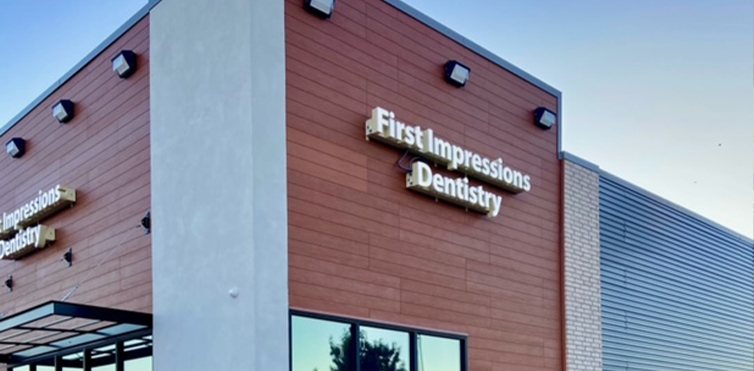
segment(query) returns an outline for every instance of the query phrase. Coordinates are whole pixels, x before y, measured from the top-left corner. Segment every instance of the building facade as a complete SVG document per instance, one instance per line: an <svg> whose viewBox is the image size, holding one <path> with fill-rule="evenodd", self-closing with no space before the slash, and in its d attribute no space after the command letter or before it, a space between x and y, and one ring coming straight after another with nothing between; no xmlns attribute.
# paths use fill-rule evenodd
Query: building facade
<svg viewBox="0 0 754 371"><path fill-rule="evenodd" d="M345 318L408 327L409 331L384 334L385 339L400 339L406 370L411 362L409 330L425 330L465 338L469 367L477 371L499 368L559 369L561 360L559 243L560 233L560 187L557 128L545 132L532 124L532 112L542 105L557 113L558 96L536 86L413 17L406 6L379 1L337 3L337 13L325 21L312 16L295 0L286 4L286 76L290 307L298 312L292 322L293 370L306 370L328 366L297 361L308 349L297 352L296 344L319 343L325 356L329 355L328 336L315 337L312 327L328 325L301 321L309 314L327 314ZM496 218L406 189L406 174L413 161L427 161L434 173L458 179L458 172L445 169L422 150L407 150L374 139L366 140L364 124L377 106L394 113L396 121L432 130L434 135L489 159L502 158L504 164L531 177L531 190L515 194L471 177L471 185L480 185L503 198ZM443 78L443 65L449 60L458 60L471 69L472 77L462 89L449 84ZM438 355L418 353L418 363Z"/></svg>
<svg viewBox="0 0 754 371"><path fill-rule="evenodd" d="M568 343L568 365L571 370L750 370L754 368L754 310L752 288L754 284L754 260L751 240L681 207L671 203L600 169L594 164L567 153L564 157L565 177L565 296Z"/></svg>
<svg viewBox="0 0 754 371"><path fill-rule="evenodd" d="M164 0L151 2L0 131L9 156L0 156L0 238L3 256L0 268L7 290L0 292L0 360L13 370L196 370L205 369L446 371L652 369L739 370L751 366L752 306L751 241L662 201L645 202L642 191L561 150L561 92L398 0L340 0L333 10L325 1L182 1ZM688 266L679 263L688 244L696 244ZM698 268L708 275L683 283ZM665 225L650 215L673 215ZM672 271L662 282L645 280ZM716 305L702 308L703 298L712 298ZM706 340L717 337L728 340L713 344ZM720 294L701 290L719 286Z"/></svg>
<svg viewBox="0 0 754 371"><path fill-rule="evenodd" d="M65 339L74 344L80 341L90 342L92 349L100 350L97 365L113 363L114 349L100 342L105 333L121 336L123 328L118 321L108 322L69 313L69 309L88 311L87 307L75 308L44 306L49 300L140 312L152 312L152 237L140 224L150 209L150 173L149 24L147 16L130 24L128 31L101 50L99 56L83 66L63 84L35 103L2 130L2 143L8 143L14 138L25 140L24 152L20 158L0 157L0 213L3 217L0 230L3 259L0 263L0 272L4 286L0 293L0 310L3 320L0 352L5 356L15 355L20 359L35 360L36 370L54 370L54 358L37 358L52 349L65 348ZM151 331L142 331L149 326L135 326L128 330L127 351L121 354L121 362L141 370L149 362L149 353L143 350L151 348ZM126 80L113 73L110 59L122 50L131 50L138 55L138 70ZM67 122L61 123L51 115L51 108L63 99L76 103ZM81 363L75 351L58 361L60 365L72 366ZM3 362L12 365L16 362L8 357Z"/></svg>

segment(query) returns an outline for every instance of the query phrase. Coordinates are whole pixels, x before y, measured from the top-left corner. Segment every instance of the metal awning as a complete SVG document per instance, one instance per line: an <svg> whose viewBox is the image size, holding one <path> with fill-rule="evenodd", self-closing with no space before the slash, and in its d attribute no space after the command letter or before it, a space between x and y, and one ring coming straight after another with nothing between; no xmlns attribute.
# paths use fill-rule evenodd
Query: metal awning
<svg viewBox="0 0 754 371"><path fill-rule="evenodd" d="M48 357L114 343L122 340L150 336L152 329L152 314L55 301L51 301L0 320L0 363L12 364L22 364Z"/></svg>

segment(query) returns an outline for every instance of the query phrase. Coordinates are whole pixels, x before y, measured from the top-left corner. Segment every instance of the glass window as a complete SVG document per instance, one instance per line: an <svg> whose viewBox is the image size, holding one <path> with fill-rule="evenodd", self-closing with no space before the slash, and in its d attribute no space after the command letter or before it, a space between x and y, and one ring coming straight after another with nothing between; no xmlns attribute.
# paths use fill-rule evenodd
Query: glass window
<svg viewBox="0 0 754 371"><path fill-rule="evenodd" d="M465 340L451 335L438 334L434 335L423 334L419 331L397 326L383 326L378 324L338 318L319 319L302 315L291 315L291 371L355 371L357 364L360 371L465 371L464 356ZM358 337L351 336L358 331Z"/></svg>
<svg viewBox="0 0 754 371"><path fill-rule="evenodd" d="M124 363L125 371L152 371L152 357L147 357L131 360L129 360Z"/></svg>
<svg viewBox="0 0 754 371"><path fill-rule="evenodd" d="M461 353L461 345L460 340L419 334L417 337L418 371L460 371L462 366Z"/></svg>
<svg viewBox="0 0 754 371"><path fill-rule="evenodd" d="M115 371L115 364L113 363L102 364L103 361L108 362L114 362L113 358L116 346L115 344L111 344L106 346L94 349L91 356L95 364L101 364L100 366L94 367L93 366L92 371ZM109 357L111 361L104 361L108 359Z"/></svg>
<svg viewBox="0 0 754 371"><path fill-rule="evenodd" d="M123 364L125 371L153 371L151 354L152 340L150 336L140 338L127 340L123 344L124 359ZM115 356L117 344L111 344L102 347L89 350L92 364L97 365L92 367L92 371L113 371L117 370ZM77 353L66 354L61 356L64 363L63 371L79 371L83 369L84 352L75 352ZM48 366L55 362L55 358L51 357L40 362L46 365L36 365L36 371L53 371L56 369L52 366ZM21 366L14 368L14 371L29 371L29 366Z"/></svg>
<svg viewBox="0 0 754 371"><path fill-rule="evenodd" d="M83 363L83 352L79 352L72 354L66 355L62 357L64 361L68 361L80 364L81 366ZM78 371L82 370L82 367L63 367L62 370L65 371Z"/></svg>
<svg viewBox="0 0 754 371"><path fill-rule="evenodd" d="M360 367L361 371L407 371L410 365L409 333L405 332L364 326L360 328Z"/></svg>
<svg viewBox="0 0 754 371"><path fill-rule="evenodd" d="M353 350L352 346L350 324L304 317L292 316L292 371L349 371L353 369Z"/></svg>

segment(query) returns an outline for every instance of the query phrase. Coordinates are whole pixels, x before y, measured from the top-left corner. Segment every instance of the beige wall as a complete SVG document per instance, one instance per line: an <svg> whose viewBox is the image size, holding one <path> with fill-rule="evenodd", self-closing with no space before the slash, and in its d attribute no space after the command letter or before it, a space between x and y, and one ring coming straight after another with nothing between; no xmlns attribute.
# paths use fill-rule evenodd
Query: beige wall
<svg viewBox="0 0 754 371"><path fill-rule="evenodd" d="M572 162L564 161L564 201L565 259L564 264L565 276L566 343L567 371L581 371L602 370L602 342L600 261L599 210L599 174Z"/></svg>

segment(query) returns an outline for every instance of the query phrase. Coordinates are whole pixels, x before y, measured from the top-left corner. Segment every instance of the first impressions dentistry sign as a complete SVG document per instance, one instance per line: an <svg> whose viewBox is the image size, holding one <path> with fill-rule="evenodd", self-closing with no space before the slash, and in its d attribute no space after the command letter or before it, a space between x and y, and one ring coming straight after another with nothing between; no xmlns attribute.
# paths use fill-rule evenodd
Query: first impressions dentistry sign
<svg viewBox="0 0 754 371"><path fill-rule="evenodd" d="M76 190L58 185L53 188L45 191L40 190L35 197L13 211L1 213L0 222L0 258L10 260L18 259L46 246L55 240L55 229L37 223L51 216L57 212L75 203L76 199Z"/></svg>
<svg viewBox="0 0 754 371"><path fill-rule="evenodd" d="M374 139L401 149L406 149L452 171L458 171L478 180L513 193L527 192L531 190L531 177L506 165L501 158L492 159L449 142L436 135L432 129L404 123L397 120L393 112L381 107L377 107L372 110L372 116L365 123L367 140ZM406 174L406 188L435 197L460 206L486 214L491 217L498 216L502 204L502 197L490 191L482 185L472 186L466 176L459 178L451 178L435 172L426 162L416 161L412 163L410 174Z"/></svg>

